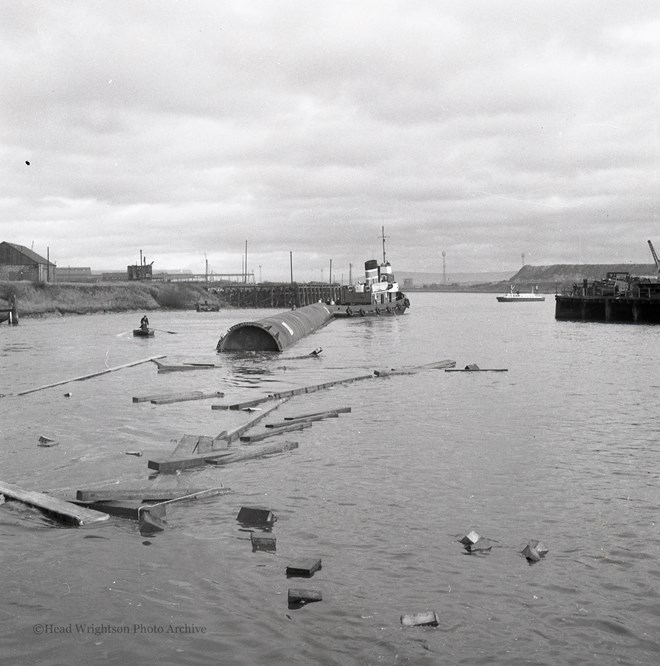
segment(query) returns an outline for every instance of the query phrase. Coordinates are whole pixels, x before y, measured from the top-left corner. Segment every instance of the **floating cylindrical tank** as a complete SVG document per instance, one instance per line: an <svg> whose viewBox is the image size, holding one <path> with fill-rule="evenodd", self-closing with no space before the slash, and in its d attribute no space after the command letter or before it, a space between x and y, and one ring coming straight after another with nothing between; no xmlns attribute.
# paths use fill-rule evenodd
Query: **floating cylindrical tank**
<svg viewBox="0 0 660 666"><path fill-rule="evenodd" d="M288 311L254 322L244 322L233 325L219 341L217 347L218 352L229 351L281 351L327 324L333 317L328 307L321 303L316 303L293 310Z"/></svg>

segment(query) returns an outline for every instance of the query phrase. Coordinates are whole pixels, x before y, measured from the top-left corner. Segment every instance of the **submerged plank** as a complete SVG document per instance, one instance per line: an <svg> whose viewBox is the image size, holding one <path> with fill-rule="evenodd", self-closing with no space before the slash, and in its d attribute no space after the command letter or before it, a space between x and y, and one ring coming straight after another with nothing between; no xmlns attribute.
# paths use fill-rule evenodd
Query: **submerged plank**
<svg viewBox="0 0 660 666"><path fill-rule="evenodd" d="M210 392L193 391L195 392L184 394L176 394L169 396L158 397L151 400L150 402L157 405L188 401L193 401L214 398L220 398L224 397L224 392L216 391Z"/></svg>
<svg viewBox="0 0 660 666"><path fill-rule="evenodd" d="M302 422L289 424L284 426L264 431L260 433L248 435L243 435L240 437L240 441L245 442L253 442L260 441L264 439L282 434L288 432L301 430L312 426L312 422Z"/></svg>
<svg viewBox="0 0 660 666"><path fill-rule="evenodd" d="M25 504L39 509L56 519L69 524L83 525L108 520L108 514L76 506L75 504L38 492L25 490L11 484L0 482L0 493L7 498L19 501Z"/></svg>
<svg viewBox="0 0 660 666"><path fill-rule="evenodd" d="M217 465L224 465L251 459L282 452L298 448L298 442L284 441L286 442L273 443L257 447L245 447L237 450L229 455L217 458L209 459L206 464Z"/></svg>
<svg viewBox="0 0 660 666"><path fill-rule="evenodd" d="M334 412L328 412L326 413L320 414L313 416L294 418L290 418L281 422L277 422L265 424L265 428L278 429L285 428L285 427L300 423L310 423L326 419L327 418L338 418L338 413Z"/></svg>
<svg viewBox="0 0 660 666"><path fill-rule="evenodd" d="M326 414L331 414L350 413L353 409L350 407L340 407L342 408L337 408L323 411L288 417L284 417L284 421L297 420L301 419L310 418Z"/></svg>
<svg viewBox="0 0 660 666"><path fill-rule="evenodd" d="M115 488L109 489L92 489L78 490L76 494L76 500L85 502L120 500L124 501L135 500L147 502L161 502L191 496L204 495L209 496L229 494L232 490L226 487L208 488L183 488L163 489L159 488L129 489Z"/></svg>

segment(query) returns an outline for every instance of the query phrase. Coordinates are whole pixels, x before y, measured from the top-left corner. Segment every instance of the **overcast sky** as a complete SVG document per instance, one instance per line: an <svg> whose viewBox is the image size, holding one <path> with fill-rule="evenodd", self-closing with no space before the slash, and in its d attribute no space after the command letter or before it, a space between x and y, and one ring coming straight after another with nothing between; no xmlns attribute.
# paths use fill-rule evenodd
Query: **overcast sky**
<svg viewBox="0 0 660 666"><path fill-rule="evenodd" d="M516 271L525 252L527 264L631 262L651 263L647 238L659 247L660 2L649 1L527 0L514 1L376 0L183 0L31 1L3 0L0 27L0 152L0 239L28 246L60 265L123 269L139 260L140 249L157 270L182 268L204 273L205 255L213 272L240 272L247 240L249 269L265 280L288 279L290 251L296 280L327 279L331 259L335 278L362 271L365 259L381 257L381 226L386 227L388 257L395 271L442 271L442 251L446 251L447 271Z"/></svg>

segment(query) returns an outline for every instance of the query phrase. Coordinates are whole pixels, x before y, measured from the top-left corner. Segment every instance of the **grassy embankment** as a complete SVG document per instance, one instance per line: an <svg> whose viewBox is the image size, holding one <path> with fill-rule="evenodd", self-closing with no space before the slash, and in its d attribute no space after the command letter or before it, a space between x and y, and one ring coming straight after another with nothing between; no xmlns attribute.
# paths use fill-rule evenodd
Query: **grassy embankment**
<svg viewBox="0 0 660 666"><path fill-rule="evenodd" d="M28 282L0 282L0 308L4 307L10 295L15 294L19 317L31 316L100 313L109 312L140 311L150 311L162 309L183 310L195 309L197 304L207 301L211 306L219 303L216 296L207 292L200 285L159 282L112 283L98 284L39 284Z"/></svg>

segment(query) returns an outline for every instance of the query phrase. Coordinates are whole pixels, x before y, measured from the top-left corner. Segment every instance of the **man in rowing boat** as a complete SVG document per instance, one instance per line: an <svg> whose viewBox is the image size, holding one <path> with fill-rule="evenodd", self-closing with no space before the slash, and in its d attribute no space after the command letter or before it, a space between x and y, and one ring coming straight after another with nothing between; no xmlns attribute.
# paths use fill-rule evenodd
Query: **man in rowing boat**
<svg viewBox="0 0 660 666"><path fill-rule="evenodd" d="M140 322L140 326L141 330L146 331L150 330L149 329L149 321L147 315L145 314L142 318Z"/></svg>

